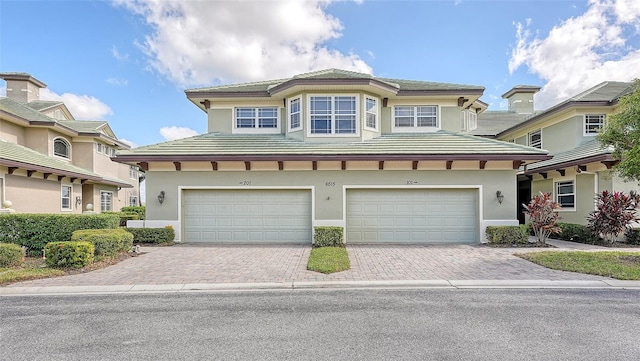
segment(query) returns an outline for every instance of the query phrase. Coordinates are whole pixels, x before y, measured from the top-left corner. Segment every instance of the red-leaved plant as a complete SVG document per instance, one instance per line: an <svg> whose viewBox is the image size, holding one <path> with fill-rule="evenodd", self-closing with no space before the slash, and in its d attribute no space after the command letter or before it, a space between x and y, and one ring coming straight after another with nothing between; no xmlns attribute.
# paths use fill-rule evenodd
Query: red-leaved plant
<svg viewBox="0 0 640 361"><path fill-rule="evenodd" d="M587 218L588 222L588 228L596 235L600 237L606 242L613 243L616 239L618 235L630 227L633 222L639 220L636 216L638 204L640 203L640 196L635 191L631 191L628 195L621 192L610 192L606 190L601 193L596 195L596 210L590 213Z"/></svg>
<svg viewBox="0 0 640 361"><path fill-rule="evenodd" d="M550 193L541 193L535 197L527 204L522 204L525 213L529 216L531 229L532 229L540 244L545 244L550 235L560 233L562 229L556 224L560 218L557 209L561 208L560 204L554 201Z"/></svg>

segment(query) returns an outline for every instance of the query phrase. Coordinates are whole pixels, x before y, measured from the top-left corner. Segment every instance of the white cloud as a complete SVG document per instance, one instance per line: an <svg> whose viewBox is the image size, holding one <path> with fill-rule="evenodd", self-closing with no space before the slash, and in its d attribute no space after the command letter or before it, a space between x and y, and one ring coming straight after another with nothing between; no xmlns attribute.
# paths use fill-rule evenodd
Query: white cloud
<svg viewBox="0 0 640 361"><path fill-rule="evenodd" d="M116 60L121 61L128 61L129 55L125 53L125 54L120 53L120 52L115 45L113 45L111 51L112 49L112 55Z"/></svg>
<svg viewBox="0 0 640 361"><path fill-rule="evenodd" d="M149 58L152 68L181 86L205 85L243 81L271 79L324 68L339 68L371 73L372 68L356 54L345 54L325 46L326 41L341 37L342 25L340 21L324 10L333 0L283 1L228 1L220 2L194 1L114 0L114 3L142 16L154 31L139 45Z"/></svg>
<svg viewBox="0 0 640 361"><path fill-rule="evenodd" d="M112 85L117 86L124 86L128 85L128 79L118 78L111 77L106 80L106 82Z"/></svg>
<svg viewBox="0 0 640 361"><path fill-rule="evenodd" d="M67 107L76 119L85 120L102 120L104 117L113 113L110 107L95 97L86 95L80 95L69 93L63 93L61 96L47 88L40 89L40 99L45 100L63 101Z"/></svg>
<svg viewBox="0 0 640 361"><path fill-rule="evenodd" d="M120 138L119 140L124 143L131 147L132 148L136 148L140 146L136 143L132 141L128 140L124 138Z"/></svg>
<svg viewBox="0 0 640 361"><path fill-rule="evenodd" d="M532 23L527 19L526 25L515 23L517 43L512 50L509 66L510 74L522 66L526 66L529 72L537 75L546 82L542 90L536 97L536 108L545 108L587 89L603 81L629 81L640 76L640 51L626 41L637 32L640 20L640 2L636 0L591 0L585 14L570 18L552 28L546 38L533 38L529 27Z"/></svg>
<svg viewBox="0 0 640 361"><path fill-rule="evenodd" d="M168 141L184 138L191 137L199 134L198 132L192 129L185 127L172 126L170 127L162 127L160 130L160 134Z"/></svg>

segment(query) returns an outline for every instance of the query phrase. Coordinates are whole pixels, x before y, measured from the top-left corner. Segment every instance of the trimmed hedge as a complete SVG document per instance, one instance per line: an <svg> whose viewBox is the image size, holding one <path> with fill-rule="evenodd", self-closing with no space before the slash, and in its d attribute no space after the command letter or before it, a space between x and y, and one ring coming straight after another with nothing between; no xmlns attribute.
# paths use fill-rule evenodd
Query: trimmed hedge
<svg viewBox="0 0 640 361"><path fill-rule="evenodd" d="M15 213L0 215L0 242L13 243L27 247L27 254L33 256L39 256L47 243L54 242L69 241L73 232L77 230L86 229L110 229L117 228L119 224L119 216L112 214L74 214L70 215L56 214L38 214Z"/></svg>
<svg viewBox="0 0 640 361"><path fill-rule="evenodd" d="M21 246L15 244L9 243L0 243L0 267L13 267L21 265L25 256L25 252Z"/></svg>
<svg viewBox="0 0 640 361"><path fill-rule="evenodd" d="M636 245L640 245L640 229L636 228L632 228L634 229L628 229L625 233L625 238L627 243L629 244Z"/></svg>
<svg viewBox="0 0 640 361"><path fill-rule="evenodd" d="M134 212L102 212L102 214L114 214L119 216L120 217L119 226L122 227L126 227L128 219L129 220L138 220L139 218L138 214Z"/></svg>
<svg viewBox="0 0 640 361"><path fill-rule="evenodd" d="M345 247L343 240L344 239L343 232L343 227L335 226L315 226L314 229L314 247Z"/></svg>
<svg viewBox="0 0 640 361"><path fill-rule="evenodd" d="M133 236L133 243L149 243L158 244L170 242L174 241L175 237L175 230L171 227L167 227L163 228L126 228L126 231L131 233Z"/></svg>
<svg viewBox="0 0 640 361"><path fill-rule="evenodd" d="M84 241L92 243L94 246L94 255L96 260L100 260L108 257L112 257L130 250L133 244L133 235L124 229L120 228L117 229L78 230L72 233L71 241L77 242Z"/></svg>
<svg viewBox="0 0 640 361"><path fill-rule="evenodd" d="M144 206L124 206L126 207L122 207L121 212L133 213L137 214L139 218L137 219L141 220L145 220L146 218L146 207Z"/></svg>
<svg viewBox="0 0 640 361"><path fill-rule="evenodd" d="M48 267L61 268L82 268L92 263L94 259L94 247L92 243L88 242L78 242L65 241L61 242L48 242L45 248L46 256L46 263Z"/></svg>
<svg viewBox="0 0 640 361"><path fill-rule="evenodd" d="M562 240L575 242L579 243L590 244L596 244L599 239L592 232L587 226L579 224L565 223L559 223L557 224L562 231L553 237L558 237Z"/></svg>
<svg viewBox="0 0 640 361"><path fill-rule="evenodd" d="M528 243L528 228L519 226L486 226L486 236L488 243L497 244L524 244Z"/></svg>

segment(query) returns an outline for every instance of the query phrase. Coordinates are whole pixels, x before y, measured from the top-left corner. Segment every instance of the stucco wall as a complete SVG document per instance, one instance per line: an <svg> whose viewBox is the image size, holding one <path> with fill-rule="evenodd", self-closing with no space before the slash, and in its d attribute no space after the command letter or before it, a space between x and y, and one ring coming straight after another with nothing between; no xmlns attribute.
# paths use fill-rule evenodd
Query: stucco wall
<svg viewBox="0 0 640 361"><path fill-rule="evenodd" d="M0 120L0 138L4 139L12 143L23 145L25 144L24 132L24 128L15 124L2 120Z"/></svg>
<svg viewBox="0 0 640 361"><path fill-rule="evenodd" d="M19 176L6 174L5 177L5 199L10 200L13 204L12 208L21 213L81 213L81 206L76 206L75 199L78 196L82 196L82 185L73 183L71 199L72 211L61 211L61 185L71 185L67 178L60 182L57 181L57 177L51 177L56 180L45 180L41 178Z"/></svg>

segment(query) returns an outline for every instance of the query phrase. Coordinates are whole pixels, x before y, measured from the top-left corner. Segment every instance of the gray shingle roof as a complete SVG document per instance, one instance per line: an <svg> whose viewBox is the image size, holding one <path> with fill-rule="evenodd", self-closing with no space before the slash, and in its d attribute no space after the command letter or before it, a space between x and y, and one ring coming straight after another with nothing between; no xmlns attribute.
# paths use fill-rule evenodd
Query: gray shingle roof
<svg viewBox="0 0 640 361"><path fill-rule="evenodd" d="M266 92L270 89L290 81L298 79L370 79L379 81L401 90L467 90L482 91L486 88L480 86L461 84L455 84L409 80L375 77L369 74L335 69L327 69L319 71L301 74L295 76L291 78L239 84L223 85L203 88L189 89L185 92L192 93L204 92L208 93L257 92Z"/></svg>
<svg viewBox="0 0 640 361"><path fill-rule="evenodd" d="M0 98L0 110L13 114L30 121L34 121L55 122L55 119L47 116L29 107L24 104L20 103L9 98L3 97L5 98Z"/></svg>
<svg viewBox="0 0 640 361"><path fill-rule="evenodd" d="M60 101L55 101L35 100L37 101L32 101L26 104L28 107L34 110L38 111L42 111L56 106L63 105L64 103Z"/></svg>
<svg viewBox="0 0 640 361"><path fill-rule="evenodd" d="M125 159L153 159L157 156L185 157L248 156L266 156L270 157L287 156L313 156L391 156L413 155L426 156L451 156L457 159L482 155L498 156L509 159L524 155L524 159L535 159L546 158L547 151L516 144L478 137L443 131L434 133L414 134L390 134L364 141L340 143L331 143L305 142L288 138L283 135L247 135L210 133L182 139L118 152L116 158Z"/></svg>
<svg viewBox="0 0 640 361"><path fill-rule="evenodd" d="M29 169L74 177L89 179L97 183L102 183L122 186L123 187L132 187L128 183L110 178L106 178L87 170L73 165L65 161L54 158L41 153L26 147L0 139L0 164L11 166L19 166L25 169Z"/></svg>
<svg viewBox="0 0 640 361"><path fill-rule="evenodd" d="M478 127L474 130L469 132L468 134L482 136L494 136L502 131L520 123L524 121L529 114L521 114L511 111L486 111L479 114L477 118Z"/></svg>
<svg viewBox="0 0 640 361"><path fill-rule="evenodd" d="M555 167L578 162L582 160L594 159L600 156L612 155L612 149L609 147L604 147L599 143L597 139L592 139L582 144L575 148L565 152L561 152L554 154L552 159L542 161L527 166L527 173Z"/></svg>
<svg viewBox="0 0 640 361"><path fill-rule="evenodd" d="M100 129L109 123L105 121L81 121L75 120L77 121L57 121L62 125L81 133L98 133Z"/></svg>

